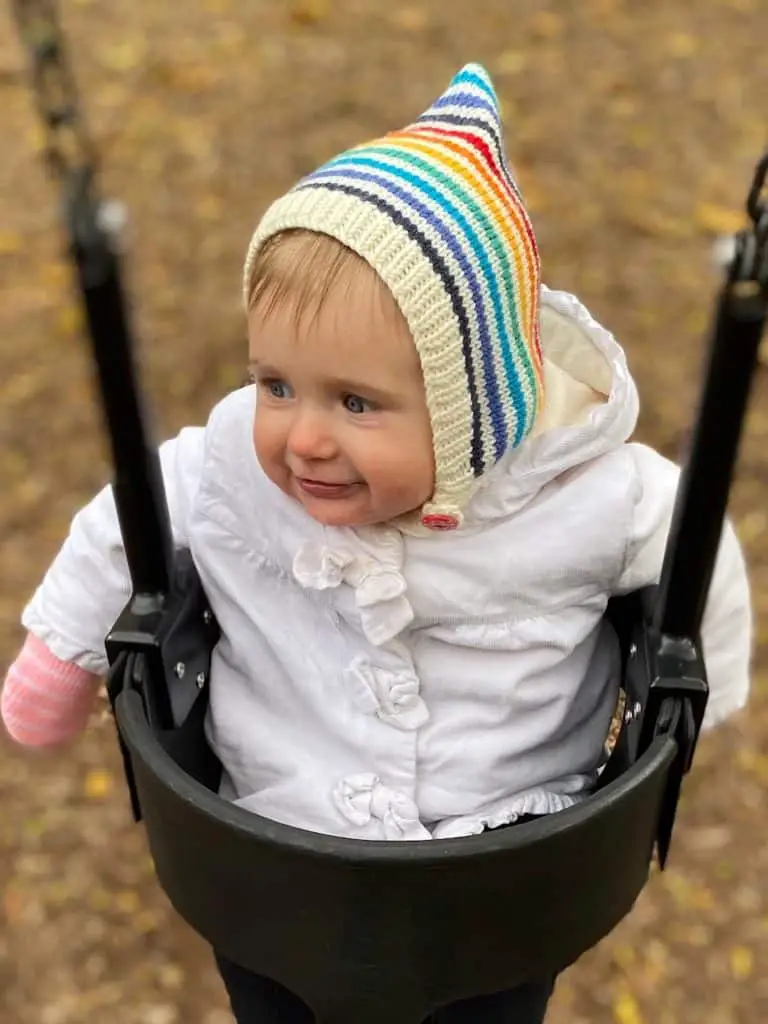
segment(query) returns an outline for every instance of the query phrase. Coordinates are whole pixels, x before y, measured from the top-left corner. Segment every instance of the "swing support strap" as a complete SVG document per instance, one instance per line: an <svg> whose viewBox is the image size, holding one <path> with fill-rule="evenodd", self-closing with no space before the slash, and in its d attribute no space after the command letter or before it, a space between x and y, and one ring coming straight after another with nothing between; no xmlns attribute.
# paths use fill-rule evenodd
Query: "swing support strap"
<svg viewBox="0 0 768 1024"><path fill-rule="evenodd" d="M119 273L116 205L103 202L96 192L96 154L85 127L52 0L12 0L22 37L30 49L34 92L45 131L45 155L49 169L62 183L63 213L71 258L84 308L112 454L115 498L135 596L140 597L139 612L161 607L169 589L172 560L171 532L156 448L149 445L135 367L126 304Z"/></svg>
<svg viewBox="0 0 768 1024"><path fill-rule="evenodd" d="M112 488L132 584L132 598L109 656L112 662L118 655L115 644L141 654L156 668L152 677L162 679L157 633L167 607L173 563L172 538L158 452L150 443L133 352L127 305L120 277L117 205L103 202L96 189L96 155L83 120L53 0L11 0L22 39L29 50L33 89L45 133L45 156L49 170L62 186L63 218L78 293L82 302L114 469ZM153 724L169 726L172 721L169 698L165 686L155 686L145 692Z"/></svg>
<svg viewBox="0 0 768 1024"><path fill-rule="evenodd" d="M641 754L658 735L672 735L679 751L671 771L661 812L657 842L660 862L663 868L669 848L683 777L692 765L709 694L699 634L721 538L748 401L768 312L768 202L766 198L768 152L758 164L745 207L751 224L734 238L734 251L717 301L710 340L707 366L695 425L680 481L659 584L643 612L641 629L626 670L634 675L638 689L646 691L637 748Z"/></svg>

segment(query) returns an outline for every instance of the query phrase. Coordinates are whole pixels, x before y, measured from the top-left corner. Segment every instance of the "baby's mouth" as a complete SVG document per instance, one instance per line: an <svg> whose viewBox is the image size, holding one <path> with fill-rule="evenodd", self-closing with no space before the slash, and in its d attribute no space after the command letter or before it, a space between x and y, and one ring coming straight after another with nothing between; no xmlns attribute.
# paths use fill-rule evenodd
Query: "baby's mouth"
<svg viewBox="0 0 768 1024"><path fill-rule="evenodd" d="M324 498L339 498L346 497L352 492L361 486L359 482L345 483L329 482L316 480L309 478L296 477L296 481L300 489L305 493L313 497Z"/></svg>

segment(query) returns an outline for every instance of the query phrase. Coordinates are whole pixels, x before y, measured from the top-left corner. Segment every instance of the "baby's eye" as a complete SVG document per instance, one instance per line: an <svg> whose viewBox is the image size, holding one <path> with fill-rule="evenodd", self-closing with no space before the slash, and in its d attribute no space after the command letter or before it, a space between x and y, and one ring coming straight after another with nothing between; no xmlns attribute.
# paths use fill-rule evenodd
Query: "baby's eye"
<svg viewBox="0 0 768 1024"><path fill-rule="evenodd" d="M343 404L347 411L357 415L373 411L374 405L367 400L357 395L348 394L343 397Z"/></svg>
<svg viewBox="0 0 768 1024"><path fill-rule="evenodd" d="M292 392L288 383L282 380L274 379L265 379L260 382L262 388L272 397L276 399L287 399L292 397Z"/></svg>

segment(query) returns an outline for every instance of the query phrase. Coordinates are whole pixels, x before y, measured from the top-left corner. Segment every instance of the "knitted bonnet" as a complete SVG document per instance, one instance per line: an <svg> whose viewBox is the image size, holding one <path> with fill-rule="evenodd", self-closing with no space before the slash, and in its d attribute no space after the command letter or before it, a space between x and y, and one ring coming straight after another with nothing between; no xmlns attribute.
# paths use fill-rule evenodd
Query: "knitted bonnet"
<svg viewBox="0 0 768 1024"><path fill-rule="evenodd" d="M506 160L498 99L487 72L477 64L468 64L454 77L445 93L413 124L342 153L304 178L269 207L252 237L245 266L246 303L253 258L268 237L287 229L305 229L330 236L362 256L390 290L407 323L421 362L434 447L435 487L431 499L421 510L421 524L432 529L457 528L477 482L505 453L521 444L533 427L542 397L542 358L539 343L540 264L535 237L518 188Z"/></svg>

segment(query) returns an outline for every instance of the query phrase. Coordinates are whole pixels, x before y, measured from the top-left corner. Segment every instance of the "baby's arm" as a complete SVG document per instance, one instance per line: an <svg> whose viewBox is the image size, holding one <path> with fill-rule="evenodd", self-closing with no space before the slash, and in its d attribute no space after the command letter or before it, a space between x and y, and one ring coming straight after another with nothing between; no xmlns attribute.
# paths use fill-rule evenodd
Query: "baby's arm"
<svg viewBox="0 0 768 1024"><path fill-rule="evenodd" d="M710 696L704 723L704 728L713 726L744 706L748 697L750 682L749 674L752 651L752 616L749 586L745 563L739 543L731 523L725 522L701 630L702 644L710 688ZM680 474L678 466L645 445L631 444L629 448L637 466L638 493L627 558L617 591L623 593L658 582Z"/></svg>
<svg viewBox="0 0 768 1024"><path fill-rule="evenodd" d="M21 651L8 671L0 699L0 712L9 735L21 744L44 747L71 738L86 725L101 679L108 667L103 640L130 597L131 585L111 487L106 487L74 517L68 537L21 616L28 633ZM175 547L186 546L189 508L197 488L203 456L204 428L188 428L159 449Z"/></svg>
<svg viewBox="0 0 768 1024"><path fill-rule="evenodd" d="M101 677L69 662L60 660L32 633L28 633L23 646L7 673L0 699L3 723L10 737L21 745L38 747L51 746L72 738L84 728L90 715Z"/></svg>

